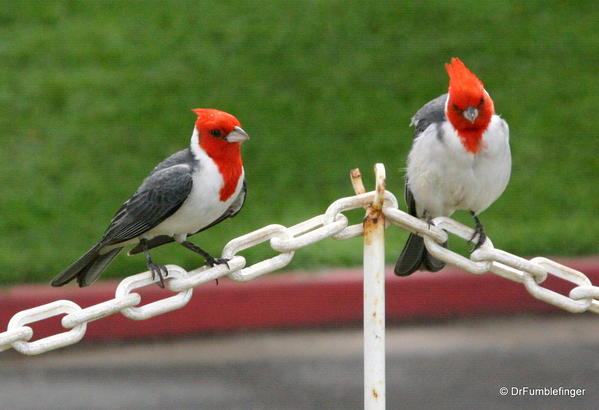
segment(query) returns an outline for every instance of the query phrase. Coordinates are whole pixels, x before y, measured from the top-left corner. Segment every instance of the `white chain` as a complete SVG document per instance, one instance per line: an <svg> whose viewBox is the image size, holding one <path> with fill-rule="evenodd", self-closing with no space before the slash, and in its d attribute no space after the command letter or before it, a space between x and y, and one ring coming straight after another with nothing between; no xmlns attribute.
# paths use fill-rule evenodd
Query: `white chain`
<svg viewBox="0 0 599 410"><path fill-rule="evenodd" d="M374 201L376 193L374 191L335 200L324 213L290 227L275 224L269 225L232 240L223 248L222 257L229 259L228 265L222 264L211 267L204 266L188 272L180 267L173 265L167 265L169 274L165 284L175 295L140 306L141 296L133 290L156 283L160 278L153 278L149 271L125 278L118 285L113 299L83 309L72 301L60 300L16 313L11 319L5 332L0 333L0 351L12 348L26 355L34 355L79 342L85 333L87 323L119 312L132 320L143 320L185 306L192 296L193 288L206 282L226 276L235 281L247 281L282 268L291 262L295 251L327 238L343 240L363 235L363 224L349 225L348 219L342 212L366 206ZM383 211L387 225L391 224L422 236L428 249L432 255L449 264L475 274L490 272L524 285L530 294L536 298L571 312L591 311L599 314L599 286L593 286L588 278L582 273L548 259L539 257L527 260L495 248L489 238L467 258L452 251L442 245L451 233L467 241L473 236L474 230L449 218L439 217L428 223L399 210L397 199L391 192L385 191ZM69 330L29 343L34 331L27 324L66 313L60 322L64 328ZM267 241L277 255L246 267L246 259L237 253ZM567 296L555 292L539 285L548 275L553 275L576 285Z"/></svg>

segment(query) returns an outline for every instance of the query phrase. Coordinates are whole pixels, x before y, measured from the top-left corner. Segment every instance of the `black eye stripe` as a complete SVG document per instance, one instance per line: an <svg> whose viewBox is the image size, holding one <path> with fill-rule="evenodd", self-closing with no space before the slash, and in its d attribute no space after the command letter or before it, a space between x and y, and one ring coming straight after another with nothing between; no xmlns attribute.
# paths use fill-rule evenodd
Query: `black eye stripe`
<svg viewBox="0 0 599 410"><path fill-rule="evenodd" d="M452 104L452 108L456 111L458 112L462 112L465 110L460 109L456 104ZM478 105L478 107L482 107L484 104L484 97L481 97L480 101Z"/></svg>

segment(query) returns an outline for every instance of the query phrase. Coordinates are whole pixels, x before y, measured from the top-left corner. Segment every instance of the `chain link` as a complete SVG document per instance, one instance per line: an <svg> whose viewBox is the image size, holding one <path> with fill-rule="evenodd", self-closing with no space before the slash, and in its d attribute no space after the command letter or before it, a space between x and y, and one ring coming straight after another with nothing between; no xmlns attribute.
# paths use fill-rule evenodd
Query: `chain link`
<svg viewBox="0 0 599 410"><path fill-rule="evenodd" d="M491 261L476 262L452 251L443 245L438 243L426 234L424 238L425 245L430 253L437 258L445 262L474 274L482 274L489 271L491 267ZM435 227L440 228L449 233L451 233L467 241L468 241L474 236L474 230L452 219L444 217L438 217L431 222ZM494 249L491 240L487 237L481 246L481 249Z"/></svg>
<svg viewBox="0 0 599 410"><path fill-rule="evenodd" d="M212 267L204 266L188 272L187 277L175 278L167 282L166 287L173 292L178 292L192 288L204 283L216 280L232 272L238 271L245 267L246 261L244 257L237 255L232 258L225 264L216 265Z"/></svg>
<svg viewBox="0 0 599 410"><path fill-rule="evenodd" d="M537 298L574 313L578 313L586 311L592 304L593 300L590 298L575 300L543 287L539 286L531 275L525 275L525 279L524 283L530 294ZM591 285L590 281L585 275L580 272L560 264L554 261L541 257L531 259L531 263L536 264L546 269L547 273L580 286L581 285Z"/></svg>
<svg viewBox="0 0 599 410"><path fill-rule="evenodd" d="M25 340L14 341L10 344L14 349L25 355L35 355L69 345L78 342L84 336L86 329L86 323L82 323L70 330L31 342L26 341L31 337L33 333ZM58 300L53 302L19 312L12 317L8 324L8 330L22 329L24 325L32 323L65 313L72 313L81 310L81 307L72 301L64 300Z"/></svg>
<svg viewBox="0 0 599 410"><path fill-rule="evenodd" d="M115 292L115 298L83 309L71 301L61 300L16 313L9 322L7 331L0 333L0 351L12 348L24 354L33 355L45 352L78 342L85 333L87 323L119 312L132 320L144 320L185 306L189 301L196 286L226 276L235 281L247 281L281 268L289 264L297 250L328 238L343 240L363 235L363 223L351 225L343 212L368 206L375 200L376 192L372 191L336 200L321 214L290 227L272 224L231 240L223 249L222 257L228 259L227 264L220 264L212 267L204 266L188 272L182 268L174 265L167 265L169 274L166 280L166 288L176 294L139 307L141 297L135 290L158 282L160 278L152 278L150 271L127 277L120 282ZM383 194L383 210L386 226L394 225L423 237L427 248L432 255L445 262L475 274L490 272L510 280L523 284L532 296L571 312L591 311L599 314L599 287L593 285L584 274L548 259L539 257L528 260L495 248L489 238L467 258L452 251L446 247L449 233L469 242L475 230L449 218L441 217L426 222L398 209L398 202L394 194L385 190ZM34 332L27 324L65 313L61 321L63 327L70 330L31 342ZM237 253L266 242L279 254L246 267L246 259ZM540 286L549 274L576 285L567 296Z"/></svg>
<svg viewBox="0 0 599 410"><path fill-rule="evenodd" d="M277 236L281 236L284 240L290 238L287 228L281 225L272 224L230 241L223 250L222 257L226 259L230 259L236 256L238 252L268 241ZM294 251L287 251L278 255L228 274L229 278L236 281L248 281L266 273L276 270L285 266L290 263L294 255Z"/></svg>
<svg viewBox="0 0 599 410"><path fill-rule="evenodd" d="M589 311L599 314L599 286L579 286L572 289L569 294L570 298L576 300L587 299L587 298L592 300L591 306L589 307Z"/></svg>
<svg viewBox="0 0 599 410"><path fill-rule="evenodd" d="M121 310L121 313L128 318L134 320L145 320L163 313L178 309L186 305L191 298L193 292L192 288L179 291L176 295L155 301L139 307L126 307ZM129 276L120 282L115 292L115 299L124 299L130 295L132 291L159 282L161 278L153 277L152 273L147 271L136 275ZM185 270L175 265L167 265L169 276L164 280L169 281L176 278L187 278L188 276Z"/></svg>
<svg viewBox="0 0 599 410"><path fill-rule="evenodd" d="M325 215L323 214L302 223L293 226L288 229L287 233L292 234L285 238L280 236L276 236L270 239L270 244L273 249L280 252L292 252L299 249L327 238L339 233L348 226L348 220L346 216L342 214L337 214L337 219L329 223L325 223ZM305 222L311 222L310 224Z"/></svg>
<svg viewBox="0 0 599 410"><path fill-rule="evenodd" d="M33 334L33 331L30 327L24 326L13 329L0 333L0 351L8 350L12 347L12 343L20 341L26 341L30 340Z"/></svg>
<svg viewBox="0 0 599 410"><path fill-rule="evenodd" d="M66 315L62 318L61 323L64 328L69 329L77 326L81 324L86 323L103 318L115 313L119 312L125 308L132 307L140 303L141 299L140 294L133 293L121 298L112 299Z"/></svg>

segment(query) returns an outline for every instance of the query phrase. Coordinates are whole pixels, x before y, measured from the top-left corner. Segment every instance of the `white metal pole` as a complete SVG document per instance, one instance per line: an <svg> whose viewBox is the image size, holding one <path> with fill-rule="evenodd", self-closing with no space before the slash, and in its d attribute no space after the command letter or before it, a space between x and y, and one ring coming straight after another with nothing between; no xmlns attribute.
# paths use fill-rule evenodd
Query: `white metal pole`
<svg viewBox="0 0 599 410"><path fill-rule="evenodd" d="M385 169L383 164L375 164L376 192L374 202L368 207L366 217L364 221L364 312L364 409L369 410L378 410L385 409L386 396L385 387L385 299L384 218L382 210L385 188Z"/></svg>

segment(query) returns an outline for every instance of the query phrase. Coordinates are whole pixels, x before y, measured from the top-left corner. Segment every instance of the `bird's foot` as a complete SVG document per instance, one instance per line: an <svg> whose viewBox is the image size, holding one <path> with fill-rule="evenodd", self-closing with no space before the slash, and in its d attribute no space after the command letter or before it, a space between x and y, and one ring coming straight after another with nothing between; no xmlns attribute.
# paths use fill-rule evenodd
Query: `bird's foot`
<svg viewBox="0 0 599 410"><path fill-rule="evenodd" d="M432 219L434 219L427 210L424 210L423 214L421 218L424 222L426 222L428 230L431 230L432 227L436 226Z"/></svg>
<svg viewBox="0 0 599 410"><path fill-rule="evenodd" d="M199 254L203 256L207 266L212 267L219 264L226 264L227 268L230 269L228 263L229 259L223 258L215 258L205 251L196 245L188 241L182 241L181 245L190 250Z"/></svg>
<svg viewBox="0 0 599 410"><path fill-rule="evenodd" d="M482 224L477 216L474 211L469 211L474 220L476 224L475 230L472 236L469 241L470 243L474 243L474 239L478 237L478 238L471 252L471 253L478 249L486 240L487 236L486 235Z"/></svg>
<svg viewBox="0 0 599 410"><path fill-rule="evenodd" d="M210 267L214 267L215 265L224 264L226 265L229 270L230 268L228 261L231 259L223 258L215 258L209 255L206 258L206 264Z"/></svg>
<svg viewBox="0 0 599 410"><path fill-rule="evenodd" d="M471 253L478 249L486 240L487 237L484 231L482 224L478 223L477 224L475 230L472 236L469 241L470 243L474 243L474 239L478 237L478 238L471 251Z"/></svg>
<svg viewBox="0 0 599 410"><path fill-rule="evenodd" d="M164 282L165 278L169 277L168 276L168 270L166 266L157 264L151 262L149 263L148 264L148 268L152 274L152 280L154 280L158 275L159 281L158 283L157 283L160 288L164 288L165 287Z"/></svg>

